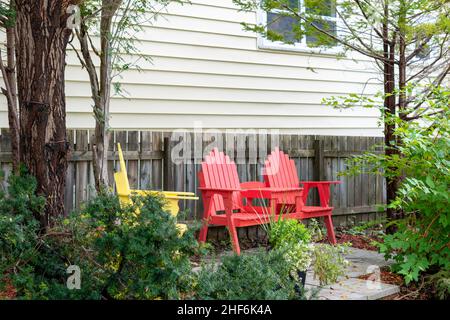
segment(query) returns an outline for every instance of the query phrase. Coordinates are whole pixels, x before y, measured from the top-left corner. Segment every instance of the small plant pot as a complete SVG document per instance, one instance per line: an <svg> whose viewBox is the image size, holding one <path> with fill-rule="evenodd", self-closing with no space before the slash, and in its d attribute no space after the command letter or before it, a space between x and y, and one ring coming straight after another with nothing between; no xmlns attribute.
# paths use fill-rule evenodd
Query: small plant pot
<svg viewBox="0 0 450 320"><path fill-rule="evenodd" d="M298 276L300 280L300 282L302 289L305 287L306 277L306 271L297 271Z"/></svg>
<svg viewBox="0 0 450 320"><path fill-rule="evenodd" d="M306 277L306 271L297 271L297 273L299 281L295 286L295 290L298 294L302 296L304 293Z"/></svg>

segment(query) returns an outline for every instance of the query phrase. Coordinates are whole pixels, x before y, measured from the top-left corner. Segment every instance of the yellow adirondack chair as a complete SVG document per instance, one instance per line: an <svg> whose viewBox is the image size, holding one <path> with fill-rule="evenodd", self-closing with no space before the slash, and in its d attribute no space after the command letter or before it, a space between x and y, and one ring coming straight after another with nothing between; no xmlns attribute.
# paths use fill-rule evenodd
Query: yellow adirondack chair
<svg viewBox="0 0 450 320"><path fill-rule="evenodd" d="M187 192L165 191L139 190L134 190L130 189L129 183L127 175L126 166L123 156L122 150L119 142L118 145L118 150L120 166L120 171L115 173L114 172L114 176L116 187L117 193L122 204L130 204L132 200L131 200L130 196L134 194L137 195L155 195L162 194L166 201L164 209L170 212L175 218L179 212L179 200L198 200L194 193ZM187 229L187 224L177 224L177 228L181 236Z"/></svg>

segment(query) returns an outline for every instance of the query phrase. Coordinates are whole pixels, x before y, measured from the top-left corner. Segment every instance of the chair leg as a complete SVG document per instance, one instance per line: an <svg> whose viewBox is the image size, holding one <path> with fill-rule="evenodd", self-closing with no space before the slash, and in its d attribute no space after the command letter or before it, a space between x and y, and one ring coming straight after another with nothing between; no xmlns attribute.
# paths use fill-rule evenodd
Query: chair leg
<svg viewBox="0 0 450 320"><path fill-rule="evenodd" d="M207 238L208 228L211 216L212 208L212 197L210 196L205 195L204 198L204 208L203 224L200 230L199 235L199 242L204 243L206 242Z"/></svg>
<svg viewBox="0 0 450 320"><path fill-rule="evenodd" d="M328 238L329 240L333 245L337 243L335 236L333 223L331 214L324 216L324 219L327 230Z"/></svg>
<svg viewBox="0 0 450 320"><path fill-rule="evenodd" d="M199 242L204 243L206 242L208 230L208 222L206 221L204 221L203 225L200 230L199 235Z"/></svg>
<svg viewBox="0 0 450 320"><path fill-rule="evenodd" d="M233 249L237 255L240 255L240 249L238 237L237 230L233 223L232 224L228 226L228 228L230 235L231 240L233 248Z"/></svg>

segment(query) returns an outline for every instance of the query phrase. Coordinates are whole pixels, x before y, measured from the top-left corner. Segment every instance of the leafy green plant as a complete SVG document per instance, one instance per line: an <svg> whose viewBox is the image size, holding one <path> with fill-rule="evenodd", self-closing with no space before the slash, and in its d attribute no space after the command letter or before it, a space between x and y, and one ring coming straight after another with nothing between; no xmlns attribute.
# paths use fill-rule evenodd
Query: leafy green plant
<svg viewBox="0 0 450 320"><path fill-rule="evenodd" d="M304 295L296 289L296 282L290 277L291 267L285 263L284 254L283 250L276 250L264 251L262 250L255 253L247 254L227 256L223 257L219 266L215 264L205 264L199 273L195 294L195 298L208 300L212 299L235 300L274 300L305 299Z"/></svg>
<svg viewBox="0 0 450 320"><path fill-rule="evenodd" d="M301 242L307 243L311 241L311 235L306 226L297 220L280 218L270 224L268 236L269 236L269 242L272 246L277 247L281 246L285 244L295 244Z"/></svg>
<svg viewBox="0 0 450 320"><path fill-rule="evenodd" d="M427 277L427 283L434 288L435 296L437 298L442 300L446 300L450 299L450 270L442 270L432 275Z"/></svg>
<svg viewBox="0 0 450 320"><path fill-rule="evenodd" d="M192 273L190 259L192 255L202 253L193 234L195 230L191 228L181 236L176 227L176 220L170 213L163 210L164 199L152 196L133 198L133 205L122 206L115 195L104 193L85 204L82 209L66 218L53 221L52 227L41 231L38 217L44 211L45 199L35 195L36 179L22 172L21 176L10 176L8 193L0 193L0 293L8 283L13 285L19 299L180 299L191 292L195 277ZM81 288L77 290L67 289L67 267L77 265L81 272Z"/></svg>
<svg viewBox="0 0 450 320"><path fill-rule="evenodd" d="M0 191L0 291L4 290L6 284L11 282L14 287L24 289L18 294L24 294L32 288L35 283L39 282L38 278L35 274L34 264L37 260L36 255L38 249L42 244L40 240L40 226L38 218L43 212L45 204L45 198L35 195L36 187L36 181L31 175L30 177L22 167L20 175L11 175L8 180L8 187L7 192Z"/></svg>
<svg viewBox="0 0 450 320"><path fill-rule="evenodd" d="M348 230L347 229L347 233L355 235L364 235L366 230L373 228L381 226L387 222L387 220L385 219L378 219L374 220L362 223L355 226L354 226ZM377 230L382 232L377 232L380 234L384 234L384 230Z"/></svg>
<svg viewBox="0 0 450 320"><path fill-rule="evenodd" d="M308 230L311 236L311 240L314 242L318 242L322 240L326 237L327 233L327 231L323 224L320 224L318 220L313 218L308 220Z"/></svg>
<svg viewBox="0 0 450 320"><path fill-rule="evenodd" d="M346 245L337 245L333 246L326 244L317 244L314 246L313 255L314 262L313 264L314 278L318 278L320 285L326 285L331 284L337 282L339 277L345 275L345 269L348 263L344 256L348 246Z"/></svg>
<svg viewBox="0 0 450 320"><path fill-rule="evenodd" d="M281 218L270 223L268 230L269 243L273 248L280 249L284 252L284 258L287 264L291 266L291 275L297 280L299 271L306 271L311 264L313 247L311 243L311 234L304 224L301 223L297 220Z"/></svg>
<svg viewBox="0 0 450 320"><path fill-rule="evenodd" d="M311 252L312 266L314 273L314 279L318 278L320 285L327 285L336 282L339 277L345 274L345 270L349 263L345 258L344 254L348 251L349 243L342 244L330 245L323 243L316 243L312 248ZM311 236L314 241L320 241L324 239L326 235L326 231L323 231L319 223L316 219L310 219L308 229Z"/></svg>
<svg viewBox="0 0 450 320"><path fill-rule="evenodd" d="M155 196L139 197L133 197L133 205L121 206L117 197L110 194L103 194L86 204L80 214L66 220L65 223L80 243L78 246L90 248L88 253L74 258L78 264L82 259L91 261L89 268L93 269L98 276L102 296L112 299L180 299L190 291L193 278L189 257L198 252L199 247L191 228L181 236L176 227L176 219L168 212L163 209L164 199Z"/></svg>
<svg viewBox="0 0 450 320"><path fill-rule="evenodd" d="M395 199L387 207L401 214L402 219L387 222L392 226L396 226L396 232L385 236L384 243L379 244L381 252L385 254L386 258L392 258L396 261L392 269L405 277L405 282L418 281L421 274L431 269L437 269L446 270L450 269L450 109L450 92L448 88L440 87L432 87L424 94L415 96L416 100L424 103L424 105L416 104L406 108L403 114L384 115L383 121L395 129L390 146L383 148L387 153L376 153L372 151L361 156L353 157L349 163L350 167L346 174L356 174L365 173L378 174L382 171L384 176L392 180L398 180L399 184ZM405 118L405 114L418 114L423 121L410 121ZM407 87L408 91L415 92L413 87Z"/></svg>
<svg viewBox="0 0 450 320"><path fill-rule="evenodd" d="M400 170L405 177L402 182L395 200L389 206L405 212L405 219L399 222L397 233L386 236L384 243L380 245L380 249L388 257L394 257L396 264L393 269L404 276L406 283L419 280L419 274L433 267L449 270L450 266L450 136L450 90L435 89L428 101L435 109L437 114L426 116L426 125L415 123L404 123L395 119L397 124L396 135L404 142L399 147L402 158L396 161L397 165L393 166L394 159L385 159L396 170Z"/></svg>

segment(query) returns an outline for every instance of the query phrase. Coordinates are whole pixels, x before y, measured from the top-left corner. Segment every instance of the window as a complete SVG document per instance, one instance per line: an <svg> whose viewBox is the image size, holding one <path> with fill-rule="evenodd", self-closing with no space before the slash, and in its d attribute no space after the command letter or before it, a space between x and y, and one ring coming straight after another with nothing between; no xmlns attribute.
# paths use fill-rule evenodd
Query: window
<svg viewBox="0 0 450 320"><path fill-rule="evenodd" d="M266 25L268 30L281 35L288 43L261 38L259 42L261 48L293 50L302 50L313 51L320 44L332 49L337 44L334 40L315 29L314 25L325 30L330 34L337 35L337 22L335 0L320 0L321 6L317 6L318 0L289 0L288 3L290 10L294 10L299 12L299 14L314 18L313 25L307 24L292 15L286 8L274 9L269 12L260 12L260 22L264 25ZM327 49L325 52L334 50Z"/></svg>

